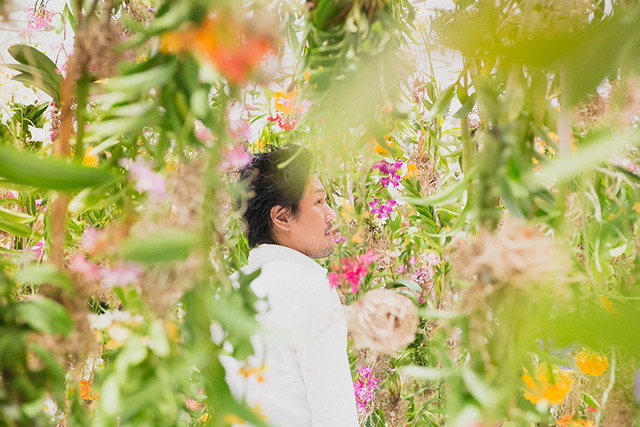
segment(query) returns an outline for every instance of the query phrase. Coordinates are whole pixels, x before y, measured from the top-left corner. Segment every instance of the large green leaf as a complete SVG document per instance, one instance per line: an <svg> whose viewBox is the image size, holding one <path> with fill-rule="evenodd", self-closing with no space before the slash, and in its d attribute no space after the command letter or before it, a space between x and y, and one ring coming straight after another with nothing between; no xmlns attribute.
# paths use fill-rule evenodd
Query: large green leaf
<svg viewBox="0 0 640 427"><path fill-rule="evenodd" d="M74 323L68 311L60 304L50 299L41 297L36 297L34 299L16 304L15 308L19 318L35 330L43 333L68 335L73 328Z"/></svg>
<svg viewBox="0 0 640 427"><path fill-rule="evenodd" d="M13 79L40 88L52 97L56 103L60 101L60 90L62 79L61 75L54 62L41 52L31 46L18 44L11 46L8 50L11 56L21 64L9 64L8 66L22 72Z"/></svg>
<svg viewBox="0 0 640 427"><path fill-rule="evenodd" d="M12 183L34 186L45 189L60 190L75 190L103 184L112 179L112 174L106 170L86 167L76 164L70 164L60 159L48 158L41 159L31 154L15 150L6 146L0 146L0 177Z"/></svg>
<svg viewBox="0 0 640 427"><path fill-rule="evenodd" d="M144 264L149 264L182 259L186 258L197 245L200 240L196 233L175 229L169 229L164 231L155 233L147 236L142 239L138 238L130 238L124 241L121 247L121 255L123 259Z"/></svg>

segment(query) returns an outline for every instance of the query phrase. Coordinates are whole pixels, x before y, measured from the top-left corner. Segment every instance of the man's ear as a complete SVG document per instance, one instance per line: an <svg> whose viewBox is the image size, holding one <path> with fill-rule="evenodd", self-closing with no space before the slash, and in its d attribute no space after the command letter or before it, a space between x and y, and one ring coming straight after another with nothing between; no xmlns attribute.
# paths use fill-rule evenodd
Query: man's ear
<svg viewBox="0 0 640 427"><path fill-rule="evenodd" d="M280 231L286 231L290 230L291 214L290 208L284 207L280 205L272 206L270 213L271 219L275 230Z"/></svg>

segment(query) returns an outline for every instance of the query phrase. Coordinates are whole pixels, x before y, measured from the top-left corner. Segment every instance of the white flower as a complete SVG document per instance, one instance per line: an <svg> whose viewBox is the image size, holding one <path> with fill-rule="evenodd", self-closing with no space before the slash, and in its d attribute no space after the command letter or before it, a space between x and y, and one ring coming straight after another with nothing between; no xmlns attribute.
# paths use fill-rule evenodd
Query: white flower
<svg viewBox="0 0 640 427"><path fill-rule="evenodd" d="M42 128L38 128L34 126L28 126L29 133L31 134L31 140L35 142L38 141L43 143L43 145L52 144L51 137L51 123L46 123Z"/></svg>

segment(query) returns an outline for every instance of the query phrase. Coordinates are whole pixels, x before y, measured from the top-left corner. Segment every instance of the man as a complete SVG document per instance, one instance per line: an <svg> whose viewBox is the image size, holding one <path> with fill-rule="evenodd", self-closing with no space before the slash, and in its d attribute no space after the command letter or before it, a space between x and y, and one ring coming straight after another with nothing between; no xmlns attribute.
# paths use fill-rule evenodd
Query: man
<svg viewBox="0 0 640 427"><path fill-rule="evenodd" d="M346 324L338 295L330 287L325 270L313 260L331 255L333 248L332 223L337 217L327 202L325 189L318 178L312 174L312 155L300 146L289 146L255 156L253 162L243 173L243 178L248 180L251 194L244 216L249 244L252 248L247 265L241 269L245 274L261 268L261 274L250 284L257 296L266 299L266 306L258 307L257 319L265 330L252 338L255 352L246 365L227 357L222 360L227 372L227 380L236 397L247 400L248 405L265 416L265 421L275 427L358 427L354 392L346 350Z"/></svg>

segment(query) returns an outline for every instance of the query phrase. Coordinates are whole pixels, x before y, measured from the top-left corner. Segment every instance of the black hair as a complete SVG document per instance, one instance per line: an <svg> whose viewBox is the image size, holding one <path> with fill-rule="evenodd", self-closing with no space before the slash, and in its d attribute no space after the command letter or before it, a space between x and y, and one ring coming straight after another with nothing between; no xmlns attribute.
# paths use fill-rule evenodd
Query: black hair
<svg viewBox="0 0 640 427"><path fill-rule="evenodd" d="M246 209L243 215L247 228L246 233L250 248L265 243L277 243L273 240L272 229L271 209L275 206L281 206L289 211L295 217L298 211L299 203L303 196L306 186L310 179L313 168L313 157L309 150L299 145L287 145L268 152L255 154L250 165L242 171L240 176L242 180L246 180L250 191Z"/></svg>

